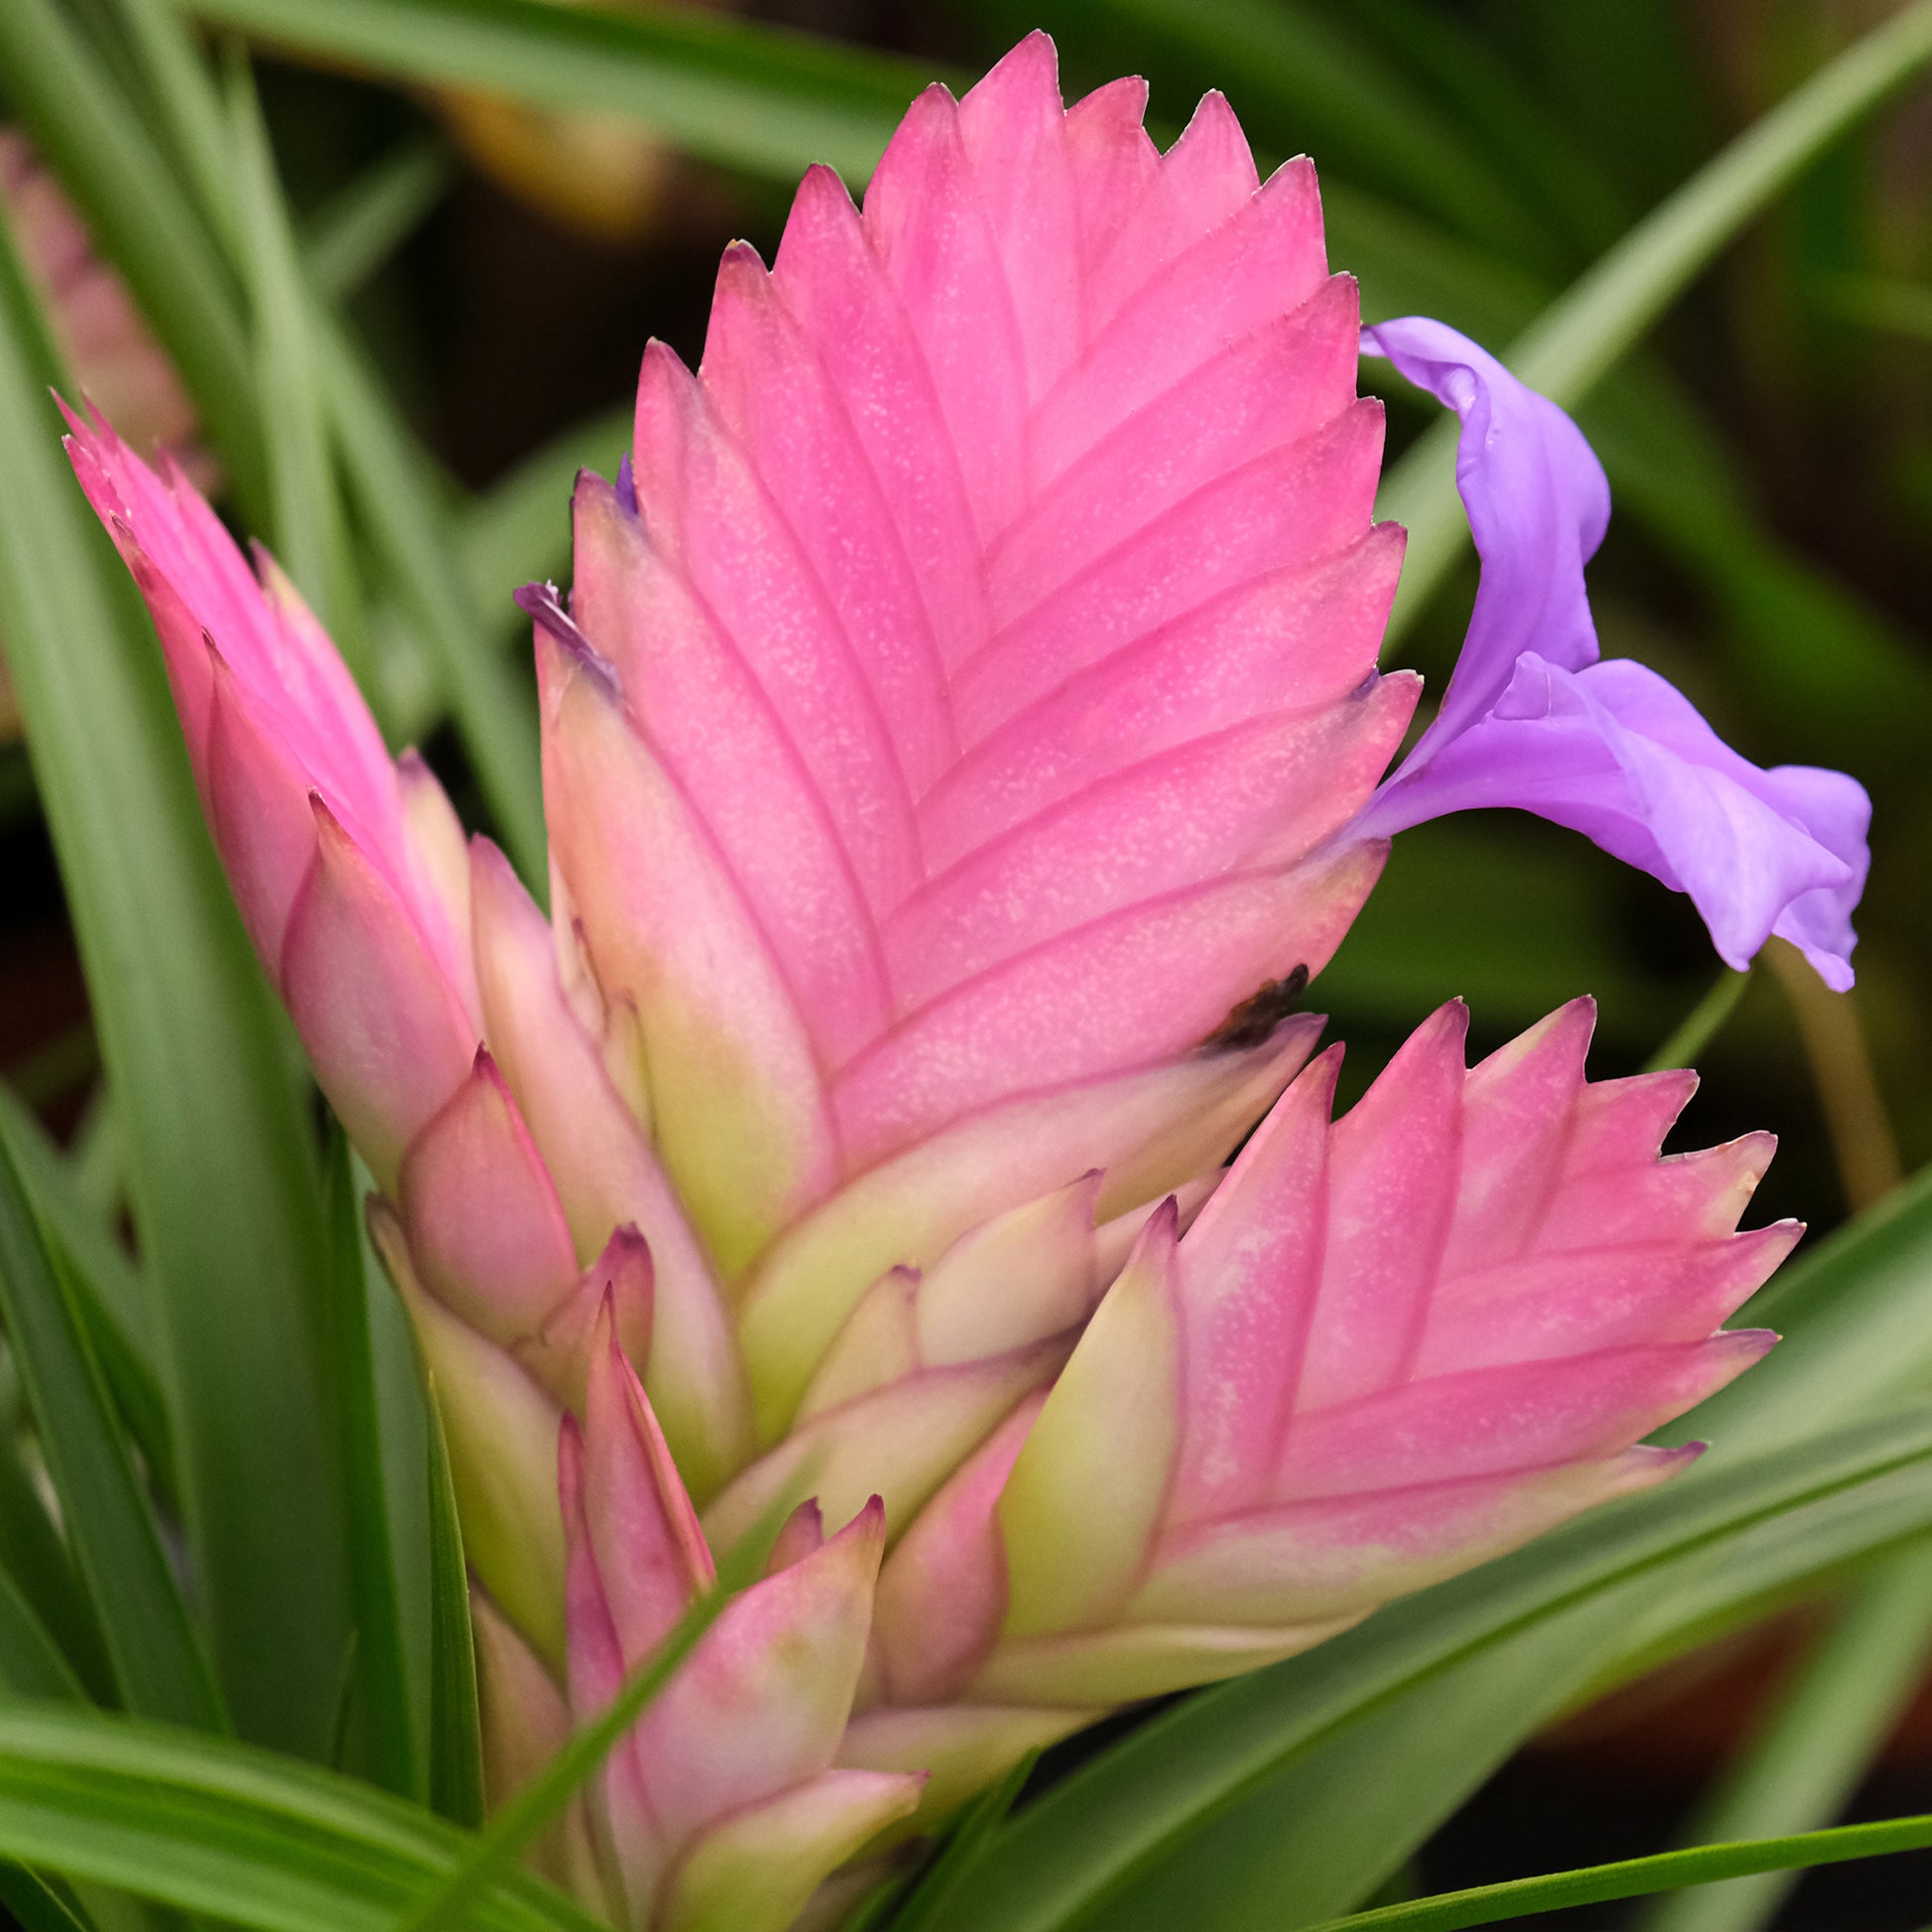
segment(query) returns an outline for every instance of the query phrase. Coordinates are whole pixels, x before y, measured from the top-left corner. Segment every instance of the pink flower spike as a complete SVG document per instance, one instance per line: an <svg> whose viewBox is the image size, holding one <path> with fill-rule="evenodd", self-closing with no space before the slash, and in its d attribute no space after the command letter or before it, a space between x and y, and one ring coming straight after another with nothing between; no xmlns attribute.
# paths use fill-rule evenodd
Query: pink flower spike
<svg viewBox="0 0 1932 1932"><path fill-rule="evenodd" d="M576 494L577 572L569 609L540 591L553 834L599 983L636 999L661 1150L729 1280L839 1186L983 1111L1186 1056L1266 986L1320 969L1373 882L1377 860L1316 856L1365 801L1404 729L1415 685L1373 673L1400 539L1371 530L1381 412L1357 397L1354 286L1327 273L1313 172L1298 161L1261 185L1232 113L1214 97L1165 158L1139 127L1132 85L1064 109L1050 41L1034 35L959 102L934 88L912 105L858 209L824 170L806 176L771 270L741 244L726 253L698 373L653 344L642 361L631 467L615 486L587 478ZM1003 1209L1072 1178L1062 1172L995 1203Z"/></svg>

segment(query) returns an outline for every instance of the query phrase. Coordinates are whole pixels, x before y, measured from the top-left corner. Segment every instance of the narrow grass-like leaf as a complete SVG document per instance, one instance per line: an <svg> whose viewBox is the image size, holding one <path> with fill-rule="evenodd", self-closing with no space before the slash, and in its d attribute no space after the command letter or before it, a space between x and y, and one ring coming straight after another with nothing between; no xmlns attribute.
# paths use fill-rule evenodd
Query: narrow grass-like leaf
<svg viewBox="0 0 1932 1932"><path fill-rule="evenodd" d="M1813 297L1819 306L1835 316L1871 329L1893 333L1923 344L1932 344L1932 287L1895 278L1845 275L1832 278L1818 287Z"/></svg>
<svg viewBox="0 0 1932 1932"><path fill-rule="evenodd" d="M1752 981L1752 969L1741 971L1724 970L1685 1018L1644 1064L1643 1072L1655 1072L1692 1066L1726 1025Z"/></svg>
<svg viewBox="0 0 1932 1932"><path fill-rule="evenodd" d="M99 61L52 0L9 0L0 10L0 63L9 101L80 209L96 241L119 269L192 393L237 492L252 516L266 513L265 474L248 345L235 286L207 224L180 192L179 179Z"/></svg>
<svg viewBox="0 0 1932 1932"><path fill-rule="evenodd" d="M1384 56L1340 11L1284 0L1225 0L1206 8L1180 0L1105 0L1075 12L1090 19L1092 36L1109 47L1109 73L1118 69L1121 35L1137 33L1149 53L1183 56L1189 84L1223 83L1255 140L1316 155L1339 175L1373 190L1399 196L1445 224L1521 259L1546 260L1554 245L1550 228L1463 119L1445 108Z"/></svg>
<svg viewBox="0 0 1932 1932"><path fill-rule="evenodd" d="M340 1432L354 1637L352 1668L354 1707L369 1778L405 1798L421 1796L412 1721L414 1702L408 1671L388 1515L383 1452L370 1334L367 1261L357 1189L346 1140L338 1129L333 1140L327 1179L330 1243L329 1294L332 1387Z"/></svg>
<svg viewBox="0 0 1932 1932"><path fill-rule="evenodd" d="M235 263L246 259L246 183L237 179L236 156L229 127L200 49L183 33L175 0L94 0L109 7L134 57L134 71L153 106L153 116L168 145L199 215Z"/></svg>
<svg viewBox="0 0 1932 1932"><path fill-rule="evenodd" d="M11 1152L38 1212L58 1237L70 1258L89 1278L107 1315L131 1348L147 1348L145 1292L133 1262L92 1205L54 1138L11 1088L0 1083L0 1137Z"/></svg>
<svg viewBox="0 0 1932 1932"><path fill-rule="evenodd" d="M180 1496L166 1402L150 1360L154 1350L145 1288L126 1251L83 1194L79 1178L32 1113L5 1087L0 1085L0 1139L11 1154L38 1217L70 1265L70 1276L88 1341L154 1481L170 1500Z"/></svg>
<svg viewBox="0 0 1932 1932"><path fill-rule="evenodd" d="M1838 1818L1893 1730L1923 1673L1932 1644L1932 1551L1922 1546L1893 1556L1860 1583L1793 1682L1781 1688L1772 1713L1682 1835L1695 1845L1758 1838L1825 1827ZM1640 1920L1639 1932L1756 1932L1772 1920L1796 1873L1770 1873L1671 1895Z"/></svg>
<svg viewBox="0 0 1932 1932"><path fill-rule="evenodd" d="M78 1568L98 1615L121 1695L131 1710L210 1728L225 1723L217 1693L173 1577L150 1510L118 1435L109 1402L60 1279L58 1259L47 1248L11 1159L0 1148L0 1305Z"/></svg>
<svg viewBox="0 0 1932 1932"><path fill-rule="evenodd" d="M478 1679L461 1528L445 1437L432 1380L427 1388L427 1482L429 1498L430 1574L430 1804L435 1812L461 1826L474 1827L482 1821L483 1800Z"/></svg>
<svg viewBox="0 0 1932 1932"><path fill-rule="evenodd" d="M311 218L306 227L305 251L311 277L326 296L340 301L355 294L422 222L454 185L458 170L448 149L431 139L406 140L345 187Z"/></svg>
<svg viewBox="0 0 1932 1932"><path fill-rule="evenodd" d="M92 1923L77 1903L25 1866L0 1863L0 1900L24 1932L93 1932Z"/></svg>
<svg viewBox="0 0 1932 1932"><path fill-rule="evenodd" d="M1932 1169L1928 1169L1785 1267L1746 1308L1742 1319L1786 1331L1788 1341L1740 1380L1665 1432L1665 1441L1710 1437L1712 1460L1737 1460L1858 1417L1883 1414L1932 1389L1932 1337L1924 1313L1932 1290Z"/></svg>
<svg viewBox="0 0 1932 1932"><path fill-rule="evenodd" d="M194 0L194 11L205 21L253 33L294 50L415 81L481 87L537 105L619 114L650 127L695 155L788 183L813 162L826 162L853 178L869 174L905 105L932 70L862 48L694 10L556 9L535 0L334 0L326 9L304 0Z"/></svg>
<svg viewBox="0 0 1932 1932"><path fill-rule="evenodd" d="M1421 0L1357 0L1354 16L1395 55L1430 82L1440 105L1463 126L1479 129L1482 148L1491 165L1506 171L1532 205L1547 209L1569 241L1596 250L1616 237L1629 220L1621 198L1598 161L1555 107L1527 81L1507 43L1485 37L1473 21Z"/></svg>
<svg viewBox="0 0 1932 1932"><path fill-rule="evenodd" d="M627 404L572 427L527 456L463 512L459 534L463 564L474 602L500 631L528 624L509 595L527 581L563 576L571 555L571 498L578 473L586 468L612 478L631 439L632 413Z"/></svg>
<svg viewBox="0 0 1932 1932"><path fill-rule="evenodd" d="M94 1608L75 1576L68 1552L23 1458L24 1445L12 1440L0 1443L0 1573L52 1641L91 1701L105 1705L115 1703L114 1676ZM12 1684L14 1678L0 1666L0 1678Z"/></svg>
<svg viewBox="0 0 1932 1932"><path fill-rule="evenodd" d="M457 549L452 519L435 486L431 466L362 356L340 327L324 329L320 345L334 424L345 471L369 542L381 557L401 603L434 658L439 680L504 844L528 883L541 886L547 877L534 704L474 608Z"/></svg>
<svg viewBox="0 0 1932 1932"><path fill-rule="evenodd" d="M241 232L252 315L256 368L273 511L271 546L365 691L375 691L365 620L329 435L328 410L314 339L314 301L305 280L253 82L245 62L237 53L228 69L228 118L242 212Z"/></svg>
<svg viewBox="0 0 1932 1932"><path fill-rule="evenodd" d="M1039 1759L1038 1750L1028 1752L1000 1781L976 1798L959 1820L901 1907L874 1922L891 1924L892 1932L919 1932L971 1869L992 1849L998 1828L1012 1811Z"/></svg>
<svg viewBox="0 0 1932 1932"><path fill-rule="evenodd" d="M1651 327L1714 257L1801 172L1932 60L1932 0L1914 0L1842 53L1736 139L1626 235L1512 344L1502 358L1526 383L1573 408ZM1377 513L1404 523L1410 530L1402 582L1388 634L1393 641L1452 565L1468 539L1453 482L1454 424L1446 417L1386 476Z"/></svg>
<svg viewBox="0 0 1932 1932"><path fill-rule="evenodd" d="M1314 1932L1450 1932L1575 1906L1637 1896L1735 1876L1858 1860L1932 1846L1932 1813L1802 1834L1691 1849L1436 1895L1323 1922Z"/></svg>
<svg viewBox="0 0 1932 1932"><path fill-rule="evenodd" d="M434 1817L368 1786L244 1745L93 1714L0 1708L0 1856L77 1879L91 1879L235 1925L280 1932L385 1932L406 1902L460 1863L474 1839ZM541 1881L516 1872L476 1897L467 1924L478 1932L593 1932L593 1921Z"/></svg>
<svg viewBox="0 0 1932 1932"><path fill-rule="evenodd" d="M542 882L545 867L533 705L489 643L469 603L432 466L383 385L369 368L341 318L324 310L291 267L271 292L288 311L288 331L312 359L349 490L371 548L392 578L416 631L428 645L476 775L507 847L529 879ZM158 69L169 81L170 117L198 149L211 145L223 116L177 15L157 13L148 0L123 0L143 11L150 36L173 35L175 49ZM287 232L286 212L273 198L259 221L231 220L239 265L252 267L260 250L252 228L264 224ZM378 701L385 695L380 679L367 686ZM270 253L293 253L277 240Z"/></svg>
<svg viewBox="0 0 1932 1932"><path fill-rule="evenodd" d="M346 1620L340 1511L326 1448L319 1369L321 1214L310 1121L269 993L249 949L204 827L158 650L132 585L67 470L47 389L59 376L18 259L0 246L0 623L87 978L104 1063L126 1130L134 1217L156 1294L163 1376L198 1590L228 1705L246 1733L318 1750ZM0 55L39 2L0 10Z"/></svg>
<svg viewBox="0 0 1932 1932"><path fill-rule="evenodd" d="M510 640L528 637L528 618L514 605L513 592L527 582L567 576L571 551L570 497L578 472L587 467L609 477L630 441L631 410L620 408L570 428L517 464L509 473L458 511L454 538L471 608L478 615L480 646L525 652ZM392 602L378 607L371 620L381 641L382 676L388 696L386 715L400 739L418 739L429 730L442 709L440 679L410 619Z"/></svg>
<svg viewBox="0 0 1932 1932"><path fill-rule="evenodd" d="M1799 1576L1922 1528L1932 1517L1932 1410L1922 1407L1887 1423L1863 1426L1602 1509L1511 1557L1381 1610L1364 1625L1298 1658L1180 1703L1019 1813L932 1920L929 1932L1045 1932L1050 1928L1143 1926L1164 1891L1171 1924L1176 1892L1194 1925L1290 1927L1365 1895L1414 1847L1404 1828L1426 1832L1434 1821L1422 1791L1394 1778L1386 1749L1371 1777L1351 1747L1382 1713L1413 1743L1399 1705L1444 1731L1432 1700L1464 1712L1487 1689L1487 1660L1509 1645L1548 1646L1540 1667L1580 1683L1636 1601L1667 1598L1680 1565L1697 1580L1736 1567L1741 1588L1759 1589L1774 1575ZM1291 1856L1285 1829L1296 1792L1326 1793L1355 1820L1328 1870L1315 1879L1322 1847L1301 1834ZM1431 1752L1419 1767L1442 1804L1486 1768L1479 1752ZM1324 1751L1357 1768L1354 1780L1322 1775ZM1598 1597L1621 1592L1626 1614L1599 1616ZM1574 1650L1543 1631L1573 1617ZM1229 1847L1252 1848L1264 1863L1234 1867ZM1469 1672L1456 1693L1438 1693L1445 1679ZM1533 1703L1515 1735L1536 1723Z"/></svg>
<svg viewBox="0 0 1932 1932"><path fill-rule="evenodd" d="M20 1698L42 1701L86 1702L88 1694L64 1652L11 1577L0 1571L0 1702Z"/></svg>

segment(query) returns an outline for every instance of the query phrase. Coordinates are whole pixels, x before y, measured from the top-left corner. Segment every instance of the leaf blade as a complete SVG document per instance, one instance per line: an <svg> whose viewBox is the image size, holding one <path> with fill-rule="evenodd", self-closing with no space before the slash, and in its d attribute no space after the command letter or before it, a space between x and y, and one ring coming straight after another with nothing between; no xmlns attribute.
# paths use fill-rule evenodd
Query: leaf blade
<svg viewBox="0 0 1932 1932"><path fill-rule="evenodd" d="M20 1708L0 1711L0 1855L269 1932L349 1932L390 1927L400 1906L462 1859L469 1835L368 1786L247 1746L99 1715ZM520 1872L476 1899L474 1923L492 1932L592 1932L592 1922L551 1888Z"/></svg>
<svg viewBox="0 0 1932 1932"><path fill-rule="evenodd" d="M317 1357L319 1195L302 1090L291 1073L281 1030L207 839L160 661L133 592L61 461L46 384L60 376L40 343L38 311L11 247L0 253L0 479L10 507L0 531L0 620L88 980L107 1072L126 1125L135 1219L153 1273L182 1494L217 1665L238 1718L251 1732L313 1747L322 1732L345 1608L338 1508L326 1451ZM8 31L27 16L6 8Z"/></svg>
<svg viewBox="0 0 1932 1932"><path fill-rule="evenodd" d="M856 178L869 174L907 101L932 74L928 69L812 37L718 17L660 12L558 11L529 0L343 0L323 10L296 0L197 0L194 10L203 21L255 33L312 56L350 61L411 80L483 87L547 107L614 112L655 129L694 154L787 182L812 162L823 161Z"/></svg>
<svg viewBox="0 0 1932 1932"><path fill-rule="evenodd" d="M0 1148L0 1306L33 1410L78 1567L98 1614L121 1695L133 1710L210 1728L226 1723L211 1676L189 1620L150 1511L120 1443L104 1389L88 1355L54 1258L42 1238L12 1159Z"/></svg>

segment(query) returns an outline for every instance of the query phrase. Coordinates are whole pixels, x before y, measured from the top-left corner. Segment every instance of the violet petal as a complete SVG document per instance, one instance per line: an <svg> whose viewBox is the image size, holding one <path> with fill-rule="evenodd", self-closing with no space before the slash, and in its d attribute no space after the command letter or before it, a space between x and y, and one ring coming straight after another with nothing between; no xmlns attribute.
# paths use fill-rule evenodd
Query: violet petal
<svg viewBox="0 0 1932 1932"><path fill-rule="evenodd" d="M1565 824L1693 899L1726 962L1742 969L1773 931L1797 944L1830 987L1851 986L1852 916L1867 874L1868 796L1846 774L1801 765L1759 769L1724 744L1691 703L1662 677L1631 660L1600 661L1583 574L1607 525L1608 495L1601 470L1573 421L1473 344L1441 324L1416 317L1363 330L1363 351L1381 354L1460 416L1456 479L1483 568L1465 644L1437 720L1356 821L1351 835L1380 837L1457 809L1513 806Z"/></svg>

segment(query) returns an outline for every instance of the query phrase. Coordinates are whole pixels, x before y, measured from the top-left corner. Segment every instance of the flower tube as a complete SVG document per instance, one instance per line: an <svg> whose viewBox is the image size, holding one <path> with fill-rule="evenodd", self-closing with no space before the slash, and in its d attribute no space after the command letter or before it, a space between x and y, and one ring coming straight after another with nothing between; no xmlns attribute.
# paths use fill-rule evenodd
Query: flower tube
<svg viewBox="0 0 1932 1932"><path fill-rule="evenodd" d="M1802 765L1760 769L1725 745L1690 703L1659 675L1630 660L1600 661L1583 575L1608 524L1608 488L1599 465L1571 419L1470 341L1440 323L1412 317L1363 330L1363 352L1388 356L1401 373L1456 412L1461 424L1455 473L1483 569L1466 640L1438 717L1356 824L1355 835L1375 839L1449 812L1482 806L1516 806L1569 826L1693 899L1725 963L1741 971L1773 932L1797 945L1830 988L1852 985L1853 913L1865 882L1870 799L1847 774Z"/></svg>

